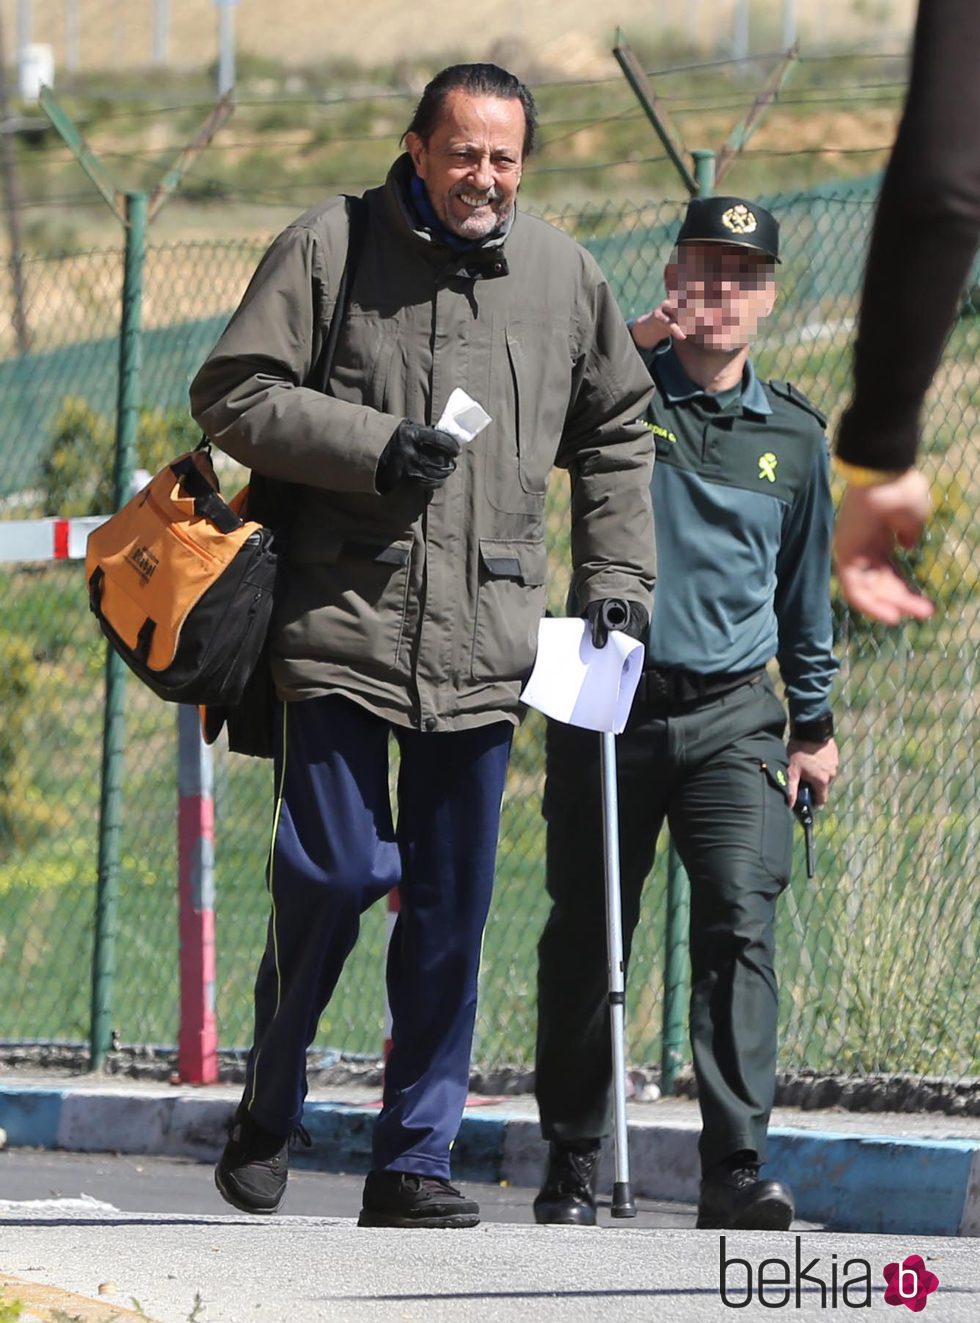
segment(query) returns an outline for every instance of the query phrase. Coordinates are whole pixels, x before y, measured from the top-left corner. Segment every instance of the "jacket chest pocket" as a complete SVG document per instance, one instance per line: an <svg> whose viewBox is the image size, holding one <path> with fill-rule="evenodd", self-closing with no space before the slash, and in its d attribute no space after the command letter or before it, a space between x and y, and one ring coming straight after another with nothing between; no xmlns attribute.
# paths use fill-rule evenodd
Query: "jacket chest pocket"
<svg viewBox="0 0 980 1323"><path fill-rule="evenodd" d="M532 667L536 651L538 625L544 609L547 556L544 541L480 539L477 595L471 669L472 679L502 681L526 678Z"/></svg>
<svg viewBox="0 0 980 1323"><path fill-rule="evenodd" d="M363 404L384 412L405 412L405 390L398 373L398 361L394 354L399 341L398 327L376 317L351 311L348 315L339 338L331 374L331 394L348 402ZM324 326L324 338L330 329Z"/></svg>
<svg viewBox="0 0 980 1323"><path fill-rule="evenodd" d="M495 509L512 514L542 511L549 476L560 441L570 400L572 369L567 333L548 323L518 322L509 324L505 331L506 370L512 394L512 416L498 428L498 448L488 469L487 482L488 499Z"/></svg>

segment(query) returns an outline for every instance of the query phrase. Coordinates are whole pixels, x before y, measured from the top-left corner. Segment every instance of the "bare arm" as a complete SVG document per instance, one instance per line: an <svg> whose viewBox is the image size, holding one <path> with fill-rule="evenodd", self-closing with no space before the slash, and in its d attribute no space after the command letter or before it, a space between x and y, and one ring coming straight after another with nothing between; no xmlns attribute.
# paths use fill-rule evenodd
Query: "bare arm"
<svg viewBox="0 0 980 1323"><path fill-rule="evenodd" d="M980 6L976 0L920 0L907 102L882 187L866 269L854 358L855 391L837 434L836 452L849 463L886 471L901 471L915 463L921 408L943 349L980 237Z"/></svg>

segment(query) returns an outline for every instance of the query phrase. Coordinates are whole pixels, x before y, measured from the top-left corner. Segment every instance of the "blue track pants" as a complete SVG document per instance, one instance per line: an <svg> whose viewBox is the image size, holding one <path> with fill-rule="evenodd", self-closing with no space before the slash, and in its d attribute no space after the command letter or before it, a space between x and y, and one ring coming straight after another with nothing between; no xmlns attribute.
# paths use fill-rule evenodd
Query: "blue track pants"
<svg viewBox="0 0 980 1323"><path fill-rule="evenodd" d="M491 897L500 810L513 727L504 721L462 732L431 734L394 726L342 697L329 696L282 706L282 736L275 761L276 793L274 834L268 869L271 915L255 990L255 1037L249 1057L244 1099L259 1125L285 1135L299 1122L306 1090L305 1054L359 932L360 914L395 886L400 887L400 910L389 949L387 977L393 1044L386 1066L383 1106L375 1125L372 1167L448 1178L450 1146L458 1130L467 1093L482 935ZM400 745L397 826L393 823L388 785L388 744L392 732Z"/></svg>

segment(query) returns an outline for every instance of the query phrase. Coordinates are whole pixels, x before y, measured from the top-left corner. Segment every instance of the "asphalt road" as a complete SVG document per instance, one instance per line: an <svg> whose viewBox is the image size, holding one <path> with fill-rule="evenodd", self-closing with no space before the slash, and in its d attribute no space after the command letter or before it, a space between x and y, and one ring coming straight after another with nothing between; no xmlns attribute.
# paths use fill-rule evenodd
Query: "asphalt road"
<svg viewBox="0 0 980 1323"><path fill-rule="evenodd" d="M87 1196L125 1212L217 1215L234 1213L214 1187L211 1166L187 1160L125 1155L89 1154L19 1149L0 1152L0 1201L51 1200ZM363 1177L302 1170L293 1164L282 1215L356 1218L360 1209ZM483 1222L533 1224L531 1206L536 1190L494 1185L461 1183L466 1193L479 1202ZM611 1219L607 1201L600 1203L599 1222L635 1228L694 1226L695 1208L687 1205L663 1203L640 1199L636 1219Z"/></svg>
<svg viewBox="0 0 980 1323"><path fill-rule="evenodd" d="M481 1202L485 1221L478 1229L460 1231L368 1231L355 1227L362 1178L297 1171L292 1180L289 1215L251 1219L228 1208L213 1189L208 1166L173 1160L13 1150L0 1154L0 1301L22 1300L21 1323L125 1323L140 1319L163 1323L513 1323L718 1323L734 1319L770 1320L782 1310L801 1323L824 1323L856 1307L886 1323L902 1323L885 1298L888 1266L912 1264L916 1255L938 1284L925 1298L925 1323L975 1323L980 1316L980 1240L853 1235L809 1229L780 1233L711 1233L692 1230L693 1209L646 1205L637 1220L612 1222L605 1210L596 1230L529 1226L531 1190L466 1185Z"/></svg>

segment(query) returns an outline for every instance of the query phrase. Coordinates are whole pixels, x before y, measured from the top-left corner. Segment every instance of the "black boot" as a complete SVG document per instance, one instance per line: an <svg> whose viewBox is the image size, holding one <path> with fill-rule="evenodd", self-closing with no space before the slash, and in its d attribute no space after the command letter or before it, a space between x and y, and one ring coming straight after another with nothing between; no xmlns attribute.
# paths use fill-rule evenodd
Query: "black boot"
<svg viewBox="0 0 980 1323"><path fill-rule="evenodd" d="M366 1178L358 1224L362 1227L381 1227L466 1228L479 1225L479 1205L474 1201L466 1198L445 1179L396 1171L371 1171Z"/></svg>
<svg viewBox="0 0 980 1323"><path fill-rule="evenodd" d="M753 1151L741 1151L709 1169L702 1178L696 1226L701 1229L788 1230L795 1212L792 1191L777 1180L759 1180L759 1164Z"/></svg>
<svg viewBox="0 0 980 1323"><path fill-rule="evenodd" d="M549 1161L542 1187L533 1204L535 1219L538 1224L593 1226L597 1223L595 1197L600 1147L598 1138L567 1142L551 1141L549 1148Z"/></svg>
<svg viewBox="0 0 980 1323"><path fill-rule="evenodd" d="M250 1117L244 1106L240 1104L229 1127L229 1138L214 1173L216 1186L225 1200L242 1211L258 1214L270 1214L277 1211L285 1193L288 1171L288 1151L292 1135L281 1136L267 1131ZM308 1134L303 1127L297 1127L293 1134L299 1137L307 1148L311 1146Z"/></svg>

